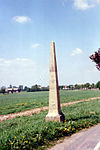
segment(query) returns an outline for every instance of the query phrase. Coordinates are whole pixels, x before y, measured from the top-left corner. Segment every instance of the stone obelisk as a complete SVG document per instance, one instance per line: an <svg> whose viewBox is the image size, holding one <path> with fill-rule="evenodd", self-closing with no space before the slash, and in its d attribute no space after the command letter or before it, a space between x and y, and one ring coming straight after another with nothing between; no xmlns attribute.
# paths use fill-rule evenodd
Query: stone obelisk
<svg viewBox="0 0 100 150"><path fill-rule="evenodd" d="M51 42L50 49L50 77L49 81L50 79L49 83L50 81L49 86L49 110L47 115L46 116L46 121L57 121L59 122L64 121L65 118L62 112L61 111L60 102L59 95L58 82L57 69L56 58L55 47L55 43L53 42Z"/></svg>

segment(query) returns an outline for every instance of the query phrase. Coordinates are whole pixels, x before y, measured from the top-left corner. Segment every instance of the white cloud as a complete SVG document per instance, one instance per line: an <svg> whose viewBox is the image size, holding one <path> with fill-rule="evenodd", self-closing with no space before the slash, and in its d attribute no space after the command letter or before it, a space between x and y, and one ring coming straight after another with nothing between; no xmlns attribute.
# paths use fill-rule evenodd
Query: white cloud
<svg viewBox="0 0 100 150"><path fill-rule="evenodd" d="M91 1L87 0L74 0L74 7L77 9L82 10L86 10L86 9L94 7L96 5L92 2L93 3L88 3Z"/></svg>
<svg viewBox="0 0 100 150"><path fill-rule="evenodd" d="M32 48L36 48L40 46L41 45L37 43L35 44L34 44L30 47Z"/></svg>
<svg viewBox="0 0 100 150"><path fill-rule="evenodd" d="M44 68L43 69L43 64L42 67L39 61L35 62L34 61L34 60L27 58L20 58L10 59L6 59L0 58L0 87L4 85L4 86L8 87L11 84L17 86L21 84L25 86L27 86L31 87L33 85L38 84L42 85L43 83L44 85L47 84L48 86L48 75L49 77L48 70L48 65L50 64L46 64Z"/></svg>
<svg viewBox="0 0 100 150"><path fill-rule="evenodd" d="M27 16L14 16L13 19L15 22L22 23L26 23L30 21L32 21L30 20L32 19Z"/></svg>
<svg viewBox="0 0 100 150"><path fill-rule="evenodd" d="M34 68L35 64L33 60L25 58L17 58L15 59L10 59L8 60L4 59L0 59L0 72L3 73L5 72L6 75L9 74L12 76L14 74L15 76L19 74L21 71L21 74L25 75L23 73L28 71ZM12 72L12 75L11 74Z"/></svg>
<svg viewBox="0 0 100 150"><path fill-rule="evenodd" d="M76 49L72 51L72 56L78 55L83 53L83 52L80 48L76 48Z"/></svg>
<svg viewBox="0 0 100 150"><path fill-rule="evenodd" d="M100 3L100 0L96 0L97 3Z"/></svg>
<svg viewBox="0 0 100 150"><path fill-rule="evenodd" d="M73 2L73 4L74 8L75 8L79 10L83 10L84 11L90 8L92 8L100 4L100 0L72 0ZM67 2L70 2L70 0L61 0L63 6L65 7L67 4Z"/></svg>
<svg viewBox="0 0 100 150"><path fill-rule="evenodd" d="M0 82L3 82L1 83L0 84L2 85L6 85L11 83L12 84L18 85L22 83L23 84L28 83L34 79L36 69L36 65L34 61L30 59L24 58L6 59L8 60L4 59L1 58L0 61Z"/></svg>

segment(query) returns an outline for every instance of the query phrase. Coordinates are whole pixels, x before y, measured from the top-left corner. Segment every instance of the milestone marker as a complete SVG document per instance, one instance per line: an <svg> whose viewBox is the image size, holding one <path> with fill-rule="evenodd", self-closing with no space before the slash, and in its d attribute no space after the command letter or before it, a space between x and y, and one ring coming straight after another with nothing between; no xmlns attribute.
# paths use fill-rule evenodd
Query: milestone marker
<svg viewBox="0 0 100 150"><path fill-rule="evenodd" d="M51 42L50 49L50 77L49 81L50 79L49 83L50 81L49 86L49 109L48 113L46 117L46 121L56 121L60 122L65 120L65 118L62 112L61 111L60 102L59 95L58 82L57 69L56 58L55 47L55 43L53 42Z"/></svg>

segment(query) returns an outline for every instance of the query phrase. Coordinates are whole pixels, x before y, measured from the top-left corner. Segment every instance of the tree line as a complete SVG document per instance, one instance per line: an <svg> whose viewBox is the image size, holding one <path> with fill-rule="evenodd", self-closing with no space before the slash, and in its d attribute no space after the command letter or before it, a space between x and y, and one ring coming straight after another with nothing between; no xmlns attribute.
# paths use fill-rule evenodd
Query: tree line
<svg viewBox="0 0 100 150"><path fill-rule="evenodd" d="M100 82L99 80L96 84L92 83L93 84L88 83L82 84L68 85L68 86L63 85L59 86L60 91L61 90L65 89L68 90L83 89L94 89L98 88L100 91ZM21 91L31 92L44 91L49 91L49 86L47 87L41 87L41 86L36 84L36 85L31 86L31 88L30 88L26 86L22 89L19 90ZM6 92L6 87L4 86L2 86L0 90L0 94L1 93L5 94Z"/></svg>
<svg viewBox="0 0 100 150"><path fill-rule="evenodd" d="M25 86L23 91L31 92L42 91L49 91L49 87L43 87L39 86L36 84L37 85L33 85L30 89L29 87Z"/></svg>
<svg viewBox="0 0 100 150"><path fill-rule="evenodd" d="M59 89L65 89L69 90L80 89L93 89L98 88L100 91L100 82L99 80L96 84L92 83L93 84L88 83L82 84L78 84L65 86L61 85L63 86L59 86Z"/></svg>
<svg viewBox="0 0 100 150"><path fill-rule="evenodd" d="M24 88L20 88L19 86L18 91L18 92L21 91L19 92L23 91L30 92L43 91L49 91L49 87L41 87L41 86L36 84L36 85L31 86L31 88L30 88L26 86ZM0 93L4 93L2 94L8 93L5 91L7 91L5 86L2 86L0 90ZM16 86L12 86L10 85L9 89L13 89L12 90L15 88L16 88ZM12 93L14 92L10 92Z"/></svg>

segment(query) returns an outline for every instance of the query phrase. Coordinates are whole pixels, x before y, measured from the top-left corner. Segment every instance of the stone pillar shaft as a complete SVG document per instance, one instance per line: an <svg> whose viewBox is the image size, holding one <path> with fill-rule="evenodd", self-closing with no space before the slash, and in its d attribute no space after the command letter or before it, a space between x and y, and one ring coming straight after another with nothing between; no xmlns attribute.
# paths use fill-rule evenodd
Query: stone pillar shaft
<svg viewBox="0 0 100 150"><path fill-rule="evenodd" d="M53 42L51 42L50 49L50 76L49 91L49 111L47 116L46 117L46 121L59 121L59 122L64 120L64 116L61 111L60 104L59 94L58 83L57 67L56 58L55 47L55 43Z"/></svg>
<svg viewBox="0 0 100 150"><path fill-rule="evenodd" d="M60 104L59 106L60 102L59 96L58 81L57 69L56 58L55 47L55 43L53 42L51 42L51 46L50 50L51 48L50 55L50 79L49 83L50 81L49 86L49 113L51 113L55 115L56 112L57 114L60 113Z"/></svg>

